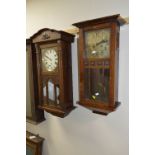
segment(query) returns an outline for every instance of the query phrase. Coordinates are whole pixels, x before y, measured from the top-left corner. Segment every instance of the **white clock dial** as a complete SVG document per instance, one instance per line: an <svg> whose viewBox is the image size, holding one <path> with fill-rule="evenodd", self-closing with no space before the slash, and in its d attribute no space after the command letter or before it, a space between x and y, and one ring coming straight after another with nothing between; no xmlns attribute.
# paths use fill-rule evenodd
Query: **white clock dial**
<svg viewBox="0 0 155 155"><path fill-rule="evenodd" d="M45 49L43 50L44 52L43 51L42 61L44 66L47 71L54 71L58 65L58 55L56 51L54 50L56 49L51 49L53 48L49 49Z"/></svg>

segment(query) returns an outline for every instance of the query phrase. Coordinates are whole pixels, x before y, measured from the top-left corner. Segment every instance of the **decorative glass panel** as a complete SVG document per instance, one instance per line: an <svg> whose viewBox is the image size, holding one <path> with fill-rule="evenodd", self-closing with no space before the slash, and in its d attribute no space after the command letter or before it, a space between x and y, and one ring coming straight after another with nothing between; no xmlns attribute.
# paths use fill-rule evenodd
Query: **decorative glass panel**
<svg viewBox="0 0 155 155"><path fill-rule="evenodd" d="M59 104L59 100L60 96L59 98L60 92L60 90L58 86L56 86L56 100L57 104Z"/></svg>
<svg viewBox="0 0 155 155"><path fill-rule="evenodd" d="M92 68L85 68L84 77L84 86L85 98L97 101L102 101L100 102L108 103L109 99L109 80L110 74L109 69L100 68L96 69Z"/></svg>
<svg viewBox="0 0 155 155"><path fill-rule="evenodd" d="M59 98L60 92L59 85L54 84L52 81L52 80L45 79L47 80L43 81L43 100L44 104L53 104L51 105L55 104L59 104Z"/></svg>
<svg viewBox="0 0 155 155"><path fill-rule="evenodd" d="M49 100L54 101L55 101L55 95L54 84L50 81L48 81L48 92Z"/></svg>
<svg viewBox="0 0 155 155"><path fill-rule="evenodd" d="M110 56L110 29L101 29L99 30L89 31L85 32L85 58L109 58Z"/></svg>

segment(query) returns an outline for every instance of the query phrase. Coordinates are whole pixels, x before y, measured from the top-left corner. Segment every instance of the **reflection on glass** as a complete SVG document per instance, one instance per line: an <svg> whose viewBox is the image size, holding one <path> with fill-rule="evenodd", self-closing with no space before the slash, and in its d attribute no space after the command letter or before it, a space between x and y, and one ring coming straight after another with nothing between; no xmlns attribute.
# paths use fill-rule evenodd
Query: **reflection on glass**
<svg viewBox="0 0 155 155"><path fill-rule="evenodd" d="M60 91L58 85L56 88L56 101L58 105L59 103L59 99Z"/></svg>
<svg viewBox="0 0 155 155"><path fill-rule="evenodd" d="M35 154L35 150L33 149L27 145L26 146L26 155L34 155Z"/></svg>
<svg viewBox="0 0 155 155"><path fill-rule="evenodd" d="M50 81L48 81L48 95L50 100L55 101L55 97L54 84Z"/></svg>
<svg viewBox="0 0 155 155"><path fill-rule="evenodd" d="M46 86L44 86L43 89L43 96L46 97Z"/></svg>
<svg viewBox="0 0 155 155"><path fill-rule="evenodd" d="M30 87L31 87L30 83L30 79L28 78L30 78L29 61L28 56L29 52L27 50L26 55L26 116L31 117L32 117L32 112L31 105L32 99L30 91Z"/></svg>
<svg viewBox="0 0 155 155"><path fill-rule="evenodd" d="M47 104L47 92L46 81L43 81L43 103L46 104Z"/></svg>
<svg viewBox="0 0 155 155"><path fill-rule="evenodd" d="M109 100L109 78L110 74L109 69L100 68L96 69L90 68L86 68L85 71L84 78L85 98L98 101L103 101L101 102L107 103Z"/></svg>
<svg viewBox="0 0 155 155"><path fill-rule="evenodd" d="M85 32L85 58L109 58L110 56L110 29L101 29L99 30L89 31Z"/></svg>

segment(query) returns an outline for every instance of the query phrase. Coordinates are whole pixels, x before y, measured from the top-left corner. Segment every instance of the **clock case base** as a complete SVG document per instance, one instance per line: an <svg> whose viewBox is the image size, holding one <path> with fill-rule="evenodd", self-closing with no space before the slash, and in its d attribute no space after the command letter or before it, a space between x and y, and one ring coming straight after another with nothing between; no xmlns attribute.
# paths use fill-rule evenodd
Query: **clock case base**
<svg viewBox="0 0 155 155"><path fill-rule="evenodd" d="M63 118L69 114L69 113L77 107L73 106L72 106L65 109L60 108L56 108L53 106L42 105L40 106L39 104L38 108L42 109L51 114L55 116L57 116Z"/></svg>
<svg viewBox="0 0 155 155"><path fill-rule="evenodd" d="M45 121L45 118L43 118L39 120L32 120L28 118L26 118L26 122L36 125L42 122L43 121Z"/></svg>
<svg viewBox="0 0 155 155"><path fill-rule="evenodd" d="M121 102L116 101L115 104L116 105L112 107L110 106L106 106L103 108L98 108L94 106L91 105L91 106L86 105L81 102L77 101L79 102L76 103L92 111L93 113L103 115L105 116L114 111L121 105Z"/></svg>

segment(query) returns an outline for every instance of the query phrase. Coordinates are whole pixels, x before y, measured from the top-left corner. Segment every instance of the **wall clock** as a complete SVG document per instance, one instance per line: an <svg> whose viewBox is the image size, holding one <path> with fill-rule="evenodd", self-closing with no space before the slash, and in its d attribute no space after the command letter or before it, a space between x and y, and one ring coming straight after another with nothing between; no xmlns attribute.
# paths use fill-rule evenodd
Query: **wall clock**
<svg viewBox="0 0 155 155"><path fill-rule="evenodd" d="M26 132L26 155L42 155L42 150L44 139L45 138L43 138L38 135L36 135L27 131Z"/></svg>
<svg viewBox="0 0 155 155"><path fill-rule="evenodd" d="M36 60L35 56L34 47L31 39L27 39L26 42L26 118L27 122L35 124L45 120L44 115L44 111L38 108L38 92L37 79L36 68L37 68L36 64Z"/></svg>
<svg viewBox="0 0 155 155"><path fill-rule="evenodd" d="M61 117L65 117L70 111L74 109L73 103L72 84L72 77L71 56L71 44L74 40L74 36L71 34L62 31L58 31L51 29L44 28L46 29L42 29L35 34L31 37L33 43L35 47L36 54L37 72L38 81L39 95L39 109L43 109L52 114Z"/></svg>
<svg viewBox="0 0 155 155"><path fill-rule="evenodd" d="M115 15L96 19L77 23L73 24L75 26L79 28L78 52L79 54L79 91L80 99L77 103L91 110L95 113L106 115L116 109L120 103L118 100L118 67L119 45L119 36L120 26L124 24L125 20L118 15Z"/></svg>

